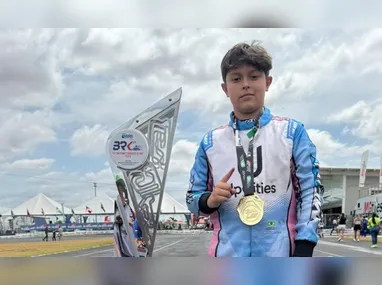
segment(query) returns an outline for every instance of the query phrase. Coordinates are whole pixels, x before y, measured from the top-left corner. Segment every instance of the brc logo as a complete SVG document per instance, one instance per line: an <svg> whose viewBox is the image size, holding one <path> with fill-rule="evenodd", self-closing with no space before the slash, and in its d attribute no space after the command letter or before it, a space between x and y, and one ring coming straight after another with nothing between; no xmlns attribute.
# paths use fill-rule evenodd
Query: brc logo
<svg viewBox="0 0 382 285"><path fill-rule="evenodd" d="M113 146L113 150L115 151L119 151L121 148L124 152L125 150L132 151L137 151L141 150L141 147L138 145L133 145L137 142L133 141L132 141L128 143L125 141L114 141Z"/></svg>
<svg viewBox="0 0 382 285"><path fill-rule="evenodd" d="M127 146L127 142L125 141L114 141L113 150L116 151L121 150L119 149L125 150Z"/></svg>

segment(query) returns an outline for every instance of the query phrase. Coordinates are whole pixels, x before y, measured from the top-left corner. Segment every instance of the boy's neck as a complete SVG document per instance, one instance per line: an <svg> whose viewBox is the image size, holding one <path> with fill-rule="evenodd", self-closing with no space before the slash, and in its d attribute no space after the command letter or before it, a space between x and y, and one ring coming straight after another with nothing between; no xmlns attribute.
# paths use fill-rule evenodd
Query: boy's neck
<svg viewBox="0 0 382 285"><path fill-rule="evenodd" d="M261 107L261 108L251 113L246 114L234 111L234 114L237 119L241 121L250 120L258 120L260 118L263 113L263 107Z"/></svg>

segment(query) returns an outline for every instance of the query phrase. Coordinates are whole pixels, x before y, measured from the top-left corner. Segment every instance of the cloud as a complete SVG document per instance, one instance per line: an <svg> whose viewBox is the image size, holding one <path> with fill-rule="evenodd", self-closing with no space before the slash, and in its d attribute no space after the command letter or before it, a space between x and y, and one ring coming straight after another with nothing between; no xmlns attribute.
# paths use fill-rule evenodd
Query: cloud
<svg viewBox="0 0 382 285"><path fill-rule="evenodd" d="M337 114L334 114L329 117L329 119L336 123L349 124L344 128L344 132L350 133L354 136L368 141L370 150L377 154L382 155L381 144L382 146L382 122L381 118L382 110L382 101L378 99L368 103L362 100L357 102L353 105L346 107Z"/></svg>
<svg viewBox="0 0 382 285"><path fill-rule="evenodd" d="M65 32L63 36L70 41L71 49L66 50L66 54L61 58L65 63L66 68L78 70L87 75L97 75L115 71L116 70L123 71L128 74L131 74L127 66L137 67L143 61L154 60L160 56L160 50L150 31L142 29L117 29L113 30L99 29L93 29L91 30L83 30L79 32L75 30L69 32ZM134 41L130 41L126 39L134 39Z"/></svg>
<svg viewBox="0 0 382 285"><path fill-rule="evenodd" d="M31 197L41 192L42 192L53 199L64 203L69 206L74 207L79 205L83 202L92 198L95 194L93 183L97 183L97 196L101 193L105 193L113 197L116 195L116 190L111 171L109 168L105 168L98 171L84 172L86 173L78 172L69 172L53 171L33 176L26 179L28 187L25 191L27 192L29 197Z"/></svg>
<svg viewBox="0 0 382 285"><path fill-rule="evenodd" d="M203 30L188 30L176 29L171 31L163 30L74 30L61 33L61 40L66 47L62 51L60 61L61 65L72 73L78 76L95 76L100 77L105 85L89 94L84 90L79 97L77 91L73 89L65 103L77 119L87 123L96 121L105 124L113 122L117 125L150 106L148 102L152 102L182 86L183 88L182 110L197 109L203 115L211 112L221 112L229 109L230 105L221 88L220 62L226 51L239 41L249 41L257 37L264 39L271 47L286 49L297 45L291 40L299 37L293 34L282 34L272 31L266 32L259 30L254 31L209 29ZM84 98L88 98L88 104L82 104ZM70 81L76 86L73 75ZM96 97L94 92L99 92Z"/></svg>
<svg viewBox="0 0 382 285"><path fill-rule="evenodd" d="M382 40L382 32L378 30L361 31L357 34L353 32L346 34L342 31L329 31L325 32L319 31L302 32L298 37L299 47L290 46L288 53L281 58L274 58L274 81L266 98L266 104L271 107L274 112L280 113L286 116L297 117L306 124L316 124L317 118L326 118L330 115L339 113L347 105L352 105L362 98L365 102L372 101L380 94L380 84L376 83L365 88L365 82L377 82L381 75L382 70L377 63L382 58L382 53L376 48ZM309 37L310 44L304 44ZM362 101L360 104L357 108L362 108ZM325 108L321 108L322 104L325 104ZM325 120L328 124L331 122Z"/></svg>
<svg viewBox="0 0 382 285"><path fill-rule="evenodd" d="M354 74L351 68L355 57L362 56L371 49L367 46L363 49L356 49L358 43L352 39L342 44L335 43L323 33L316 32L311 35L318 38L313 45L302 48L301 44L307 37L306 32L293 30L286 31L238 30L230 30L226 31L217 29L195 30L115 30L94 29L90 30L63 30L57 36L56 45L62 45L58 56L60 65L73 75L90 77L95 76L99 77L105 86L98 90L98 94L82 92L80 98L75 90L65 103L76 118L88 123L109 124L114 121L117 125L148 106L147 102L151 102L156 100L181 86L185 89L182 104L182 110L197 109L204 115L210 112L227 112L231 107L220 88L220 61L227 50L239 41L249 41L253 39L261 39L274 56L274 68L272 72L275 81L266 97L267 104L290 109L289 105L303 98L320 96L318 85L323 81L336 82ZM366 33L359 34L369 42L378 41L378 36L371 37ZM70 76L68 80L73 84L76 77ZM312 110L303 112L309 118ZM88 98L88 104L82 104L84 98ZM345 33L338 35L345 37Z"/></svg>
<svg viewBox="0 0 382 285"><path fill-rule="evenodd" d="M350 157L355 155L359 155L368 148L365 146L361 146L347 145L349 144L339 142L339 140L335 140L332 135L332 134L327 131L323 131L316 129L308 129L307 131L309 136L312 141L316 146L317 150L317 156L320 161L320 159L332 161L336 158L341 157Z"/></svg>
<svg viewBox="0 0 382 285"><path fill-rule="evenodd" d="M99 156L105 154L107 136L108 137L111 133L101 125L97 124L92 127L85 126L75 131L70 139L71 154L74 156Z"/></svg>
<svg viewBox="0 0 382 285"><path fill-rule="evenodd" d="M57 67L54 51L51 47L51 41L54 40L54 32L51 30L34 31L34 30L4 30L0 35L0 45L2 49L0 56L1 67L0 72L0 90L2 106L8 105L19 108L32 107L46 107L53 106L61 95L64 87L61 74Z"/></svg>
<svg viewBox="0 0 382 285"><path fill-rule="evenodd" d="M9 171L16 170L25 170L23 169L36 170L49 169L55 161L55 159L49 158L42 158L38 159L25 159L17 160L11 163L5 163L1 165L0 164L0 169L3 170Z"/></svg>
<svg viewBox="0 0 382 285"><path fill-rule="evenodd" d="M169 171L172 175L186 174L188 175L193 165L196 153L199 145L195 143L191 142L187 140L178 140L174 145L172 151L170 164Z"/></svg>
<svg viewBox="0 0 382 285"><path fill-rule="evenodd" d="M329 122L344 122L346 123L359 121L359 118L367 114L368 112L368 107L365 101L362 100L355 103L355 104L348 108L343 109L343 110L336 114L331 115L327 120Z"/></svg>
<svg viewBox="0 0 382 285"><path fill-rule="evenodd" d="M52 112L39 111L33 112L26 112L6 110L0 111L0 136L2 139L0 146L0 161L4 161L12 158L30 154L40 145L46 143L52 143L57 141L56 135L51 122Z"/></svg>
<svg viewBox="0 0 382 285"><path fill-rule="evenodd" d="M176 83L172 85L156 84L156 82L161 81L161 77L154 76L145 78L144 82L134 79L122 80L111 82L104 93L97 94L96 98L91 99L94 94L89 95L88 102L86 105L80 103L78 100L83 100L85 99L75 98L67 103L70 110L76 120L87 123L92 123L96 122L115 128L146 109L154 102L158 101L162 97L179 88ZM162 75L164 80L166 75ZM87 98L85 94L84 98Z"/></svg>
<svg viewBox="0 0 382 285"><path fill-rule="evenodd" d="M108 184L112 184L114 180L113 181L113 176L111 171L108 167L97 172L89 172L84 175L81 179L81 180L86 181L92 181L100 183Z"/></svg>

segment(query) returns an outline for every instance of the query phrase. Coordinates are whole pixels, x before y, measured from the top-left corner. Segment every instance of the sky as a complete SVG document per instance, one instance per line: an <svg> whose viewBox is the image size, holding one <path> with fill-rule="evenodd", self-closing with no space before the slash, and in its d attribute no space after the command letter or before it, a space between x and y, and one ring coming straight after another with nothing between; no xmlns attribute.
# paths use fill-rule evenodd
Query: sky
<svg viewBox="0 0 382 285"><path fill-rule="evenodd" d="M204 134L209 130L227 123L232 106L221 89L220 62L226 51L238 42L259 40L273 57L273 82L266 96L266 104L274 115L291 117L304 123L313 142L317 147L319 161L323 167L360 167L361 153L369 149L369 168L379 168L379 160L382 153L382 122L379 118L382 111L382 47L382 29L332 30L274 29L166 29L160 30L138 29L30 29L26 30L0 30L0 138L0 208L12 208L41 192L68 207L76 207L94 196L93 182L97 182L97 193L103 192L113 197L116 193L105 150L106 139L113 129L145 109L160 98L182 86L183 94L167 183L166 191L184 205L189 175L198 145Z"/></svg>

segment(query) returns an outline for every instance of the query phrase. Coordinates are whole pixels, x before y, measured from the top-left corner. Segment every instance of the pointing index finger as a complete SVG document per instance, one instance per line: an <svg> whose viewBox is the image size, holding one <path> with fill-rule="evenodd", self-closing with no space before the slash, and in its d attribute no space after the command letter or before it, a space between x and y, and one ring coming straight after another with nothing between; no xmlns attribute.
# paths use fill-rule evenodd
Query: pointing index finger
<svg viewBox="0 0 382 285"><path fill-rule="evenodd" d="M226 183L227 183L230 178L235 170L235 168L232 168L227 174L223 176L223 178L219 181Z"/></svg>

